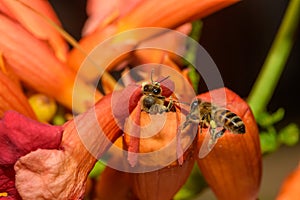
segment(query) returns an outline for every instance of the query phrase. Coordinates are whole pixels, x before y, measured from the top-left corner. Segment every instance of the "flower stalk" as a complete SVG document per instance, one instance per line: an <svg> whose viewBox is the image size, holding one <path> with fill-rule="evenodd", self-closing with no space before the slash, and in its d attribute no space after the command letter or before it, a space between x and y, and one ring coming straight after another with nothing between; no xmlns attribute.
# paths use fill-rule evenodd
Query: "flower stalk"
<svg viewBox="0 0 300 200"><path fill-rule="evenodd" d="M282 22L274 41L259 75L250 93L248 98L248 102L252 110L255 117L257 117L259 113L263 112L271 98L281 75L285 66L287 60L292 48L294 41L294 36L298 26L300 17L300 0L291 0L289 4Z"/></svg>

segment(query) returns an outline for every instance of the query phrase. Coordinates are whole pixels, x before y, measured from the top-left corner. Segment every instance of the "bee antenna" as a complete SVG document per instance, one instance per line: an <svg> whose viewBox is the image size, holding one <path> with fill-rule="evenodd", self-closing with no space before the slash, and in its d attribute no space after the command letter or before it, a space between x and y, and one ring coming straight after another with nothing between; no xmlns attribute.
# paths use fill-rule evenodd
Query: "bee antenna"
<svg viewBox="0 0 300 200"><path fill-rule="evenodd" d="M151 83L155 82L153 81L153 77L154 69L152 68L150 77L151 81Z"/></svg>
<svg viewBox="0 0 300 200"><path fill-rule="evenodd" d="M169 78L171 77L169 76L168 76L164 78L157 83L160 83L164 81Z"/></svg>

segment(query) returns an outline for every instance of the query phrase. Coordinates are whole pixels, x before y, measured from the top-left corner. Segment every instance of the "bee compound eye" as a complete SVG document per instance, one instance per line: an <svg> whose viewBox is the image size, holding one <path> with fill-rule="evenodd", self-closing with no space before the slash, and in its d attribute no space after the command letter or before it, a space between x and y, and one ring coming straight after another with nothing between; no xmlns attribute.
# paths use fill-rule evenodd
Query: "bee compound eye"
<svg viewBox="0 0 300 200"><path fill-rule="evenodd" d="M143 91L145 92L149 92L149 85L148 84L143 86Z"/></svg>
<svg viewBox="0 0 300 200"><path fill-rule="evenodd" d="M157 95L161 93L161 89L159 88L154 88L153 90L153 94Z"/></svg>

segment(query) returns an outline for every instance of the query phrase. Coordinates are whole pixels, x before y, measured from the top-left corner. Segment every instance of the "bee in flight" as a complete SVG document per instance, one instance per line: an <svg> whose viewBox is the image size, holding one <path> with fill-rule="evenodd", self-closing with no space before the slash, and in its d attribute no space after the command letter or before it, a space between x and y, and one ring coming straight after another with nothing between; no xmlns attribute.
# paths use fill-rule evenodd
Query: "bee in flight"
<svg viewBox="0 0 300 200"><path fill-rule="evenodd" d="M159 81L153 81L153 73L154 71L152 69L151 74L151 83L146 82L142 84L142 93L143 95L141 99L141 103L142 111L144 111L151 114L161 114L161 113L170 111L173 105L173 102L171 96L169 101L167 106L165 106L166 98L165 96L162 96L162 89L160 85L160 83L169 78L169 76Z"/></svg>
<svg viewBox="0 0 300 200"><path fill-rule="evenodd" d="M239 116L232 112L224 108L216 106L209 102L204 101L199 98L191 103L190 107L190 111L186 118L186 120L182 126L182 130L186 128L190 123L198 124L200 127L200 133L202 133L202 128L209 127L209 134L206 135L202 145L199 152L199 158L204 158L213 148L217 141L225 132L227 130L235 134L245 134L245 126L242 120Z"/></svg>

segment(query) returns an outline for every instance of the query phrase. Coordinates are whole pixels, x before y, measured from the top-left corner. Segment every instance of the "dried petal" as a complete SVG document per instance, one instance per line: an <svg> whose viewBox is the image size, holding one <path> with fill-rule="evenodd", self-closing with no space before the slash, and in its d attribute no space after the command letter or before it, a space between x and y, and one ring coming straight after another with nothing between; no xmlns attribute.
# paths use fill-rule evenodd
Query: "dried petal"
<svg viewBox="0 0 300 200"><path fill-rule="evenodd" d="M283 183L280 190L276 200L295 200L299 198L300 194L300 189L299 191L300 185L300 165L298 165L297 169L296 169L291 173L286 178Z"/></svg>
<svg viewBox="0 0 300 200"><path fill-rule="evenodd" d="M54 149L58 147L60 143L62 135L62 127L58 126L51 126L46 124L42 124L37 122L22 115L14 111L6 112L4 116L0 122L0 135L1 139L0 148L1 154L0 161L0 165L12 165L22 156L26 155L26 154L39 148L50 149Z"/></svg>
<svg viewBox="0 0 300 200"><path fill-rule="evenodd" d="M0 149L1 153L0 160L0 193L8 194L7 197L3 199L21 199L15 187L15 172L13 168L14 164L20 157L25 155L40 148L49 149L57 149L60 143L62 135L62 127L57 127L39 123L33 120L29 119L22 115L14 111L10 111L5 113L4 117L0 121Z"/></svg>
<svg viewBox="0 0 300 200"><path fill-rule="evenodd" d="M107 95L100 100L95 106L84 113L76 117L64 125L64 131L61 146L61 150L38 150L27 155L19 159L15 165L16 175L16 186L20 194L23 199L59 199L63 200L68 199L79 199L83 197L88 174L93 167L98 158L102 156L115 140L122 135L122 131L118 124L125 120L126 114L119 112L117 120L113 112L112 99L112 95ZM131 95L123 96L126 92L133 91L130 87L122 91L116 93L119 104L115 105L118 108L124 108L131 109L128 103Z"/></svg>
<svg viewBox="0 0 300 200"><path fill-rule="evenodd" d="M55 28L48 23L40 16L39 16L31 10L23 5L17 1L5 0L0 1L0 12L4 13L14 20L18 21L21 24L36 37L42 40L47 40L54 50L57 57L63 61L67 60L66 59L66 55L68 48L67 44L62 37L56 30ZM36 10L44 15L49 18L59 26L61 25L53 9L48 1L40 0L30 1L32 0L20 0L20 1Z"/></svg>
<svg viewBox="0 0 300 200"><path fill-rule="evenodd" d="M235 113L242 118L246 128L246 134L233 134L226 131L224 135L218 140L216 145L208 155L202 159L197 159L198 164L203 175L217 197L219 199L257 199L261 178L262 164L259 140L259 132L255 120L249 107L246 102L233 92L225 88L221 88L198 96L200 98L207 101L211 101L211 96L217 99L214 103L220 106L222 106ZM200 148L205 134L209 134L203 129L202 134L199 134L198 149ZM222 101L222 96L225 91L226 97L226 101Z"/></svg>

